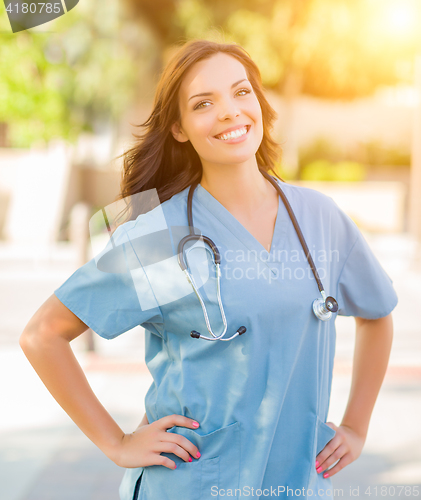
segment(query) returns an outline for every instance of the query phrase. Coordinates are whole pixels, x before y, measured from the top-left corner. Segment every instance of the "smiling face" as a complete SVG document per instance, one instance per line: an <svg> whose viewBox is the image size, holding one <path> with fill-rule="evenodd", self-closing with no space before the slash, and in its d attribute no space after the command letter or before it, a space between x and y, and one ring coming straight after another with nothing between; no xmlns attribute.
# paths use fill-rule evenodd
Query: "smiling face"
<svg viewBox="0 0 421 500"><path fill-rule="evenodd" d="M180 86L179 97L180 123L173 124L171 131L175 139L181 142L190 141L200 158L204 169L214 167L246 164L256 166L256 155L263 137L262 111L259 102L247 77L246 69L239 60L225 53L220 52L210 58L199 61L187 71Z"/></svg>

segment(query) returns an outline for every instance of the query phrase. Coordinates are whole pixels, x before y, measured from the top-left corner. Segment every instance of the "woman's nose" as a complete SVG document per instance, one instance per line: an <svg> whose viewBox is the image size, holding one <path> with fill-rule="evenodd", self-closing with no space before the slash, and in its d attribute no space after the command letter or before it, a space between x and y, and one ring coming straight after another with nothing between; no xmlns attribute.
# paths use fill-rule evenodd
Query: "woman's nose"
<svg viewBox="0 0 421 500"><path fill-rule="evenodd" d="M219 115L219 119L221 120L225 120L227 118L232 118L238 116L240 113L237 103L229 100L221 103Z"/></svg>

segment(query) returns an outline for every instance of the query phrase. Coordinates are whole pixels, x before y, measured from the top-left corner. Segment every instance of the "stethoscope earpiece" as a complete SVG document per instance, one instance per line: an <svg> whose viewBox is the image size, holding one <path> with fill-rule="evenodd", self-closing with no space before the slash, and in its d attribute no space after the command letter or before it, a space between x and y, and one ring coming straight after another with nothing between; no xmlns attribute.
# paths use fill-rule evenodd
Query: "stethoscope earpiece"
<svg viewBox="0 0 421 500"><path fill-rule="evenodd" d="M221 338L221 336L218 337L216 336L213 338L206 337L202 335L198 332L194 330L192 330L190 336L193 338L201 338L203 339L212 341L217 340L227 341L231 340L237 336L240 335L244 334L246 331L246 327L242 326L241 326L234 335L228 338ZM212 334L213 335L213 331L210 331ZM226 332L224 331L222 335Z"/></svg>

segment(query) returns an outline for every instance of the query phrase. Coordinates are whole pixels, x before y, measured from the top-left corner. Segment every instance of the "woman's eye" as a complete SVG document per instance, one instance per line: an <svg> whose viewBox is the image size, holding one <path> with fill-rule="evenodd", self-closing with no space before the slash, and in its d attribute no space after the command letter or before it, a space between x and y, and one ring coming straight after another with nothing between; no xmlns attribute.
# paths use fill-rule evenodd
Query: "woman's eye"
<svg viewBox="0 0 421 500"><path fill-rule="evenodd" d="M203 101L199 103L194 107L194 110L199 109L200 109L201 105L206 103L207 102L209 101Z"/></svg>
<svg viewBox="0 0 421 500"><path fill-rule="evenodd" d="M201 109L201 105L210 102L208 101L201 101L201 102L197 104L194 108L194 110L199 109ZM252 92L248 89L241 89L236 93L239 94L240 92L244 92L247 93L242 95L245 95L250 93Z"/></svg>

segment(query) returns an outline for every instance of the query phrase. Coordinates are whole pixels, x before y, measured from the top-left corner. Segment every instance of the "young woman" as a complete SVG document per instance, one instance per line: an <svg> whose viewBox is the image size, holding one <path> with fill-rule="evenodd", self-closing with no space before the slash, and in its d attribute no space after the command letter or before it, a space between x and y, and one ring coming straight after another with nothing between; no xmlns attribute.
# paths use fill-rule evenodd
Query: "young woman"
<svg viewBox="0 0 421 500"><path fill-rule="evenodd" d="M164 70L159 82L152 114L144 125L147 129L138 144L125 155L122 199L156 191L161 204L118 227L105 251L77 270L34 315L20 338L22 348L48 389L81 430L114 462L127 470L120 488L121 500L206 499L222 496L276 497L294 494L310 498L332 497L330 478L360 455L367 433L370 417L387 367L392 338L391 312L398 301L391 282L355 225L331 199L313 190L288 184L268 175L278 157L278 145L269 137L275 114L264 95L258 68L240 46L195 39L181 47ZM138 325L145 327L146 362L154 380L145 397L146 414L136 431L126 435L95 397L68 343L90 327L109 340ZM335 319L337 314L356 317L356 341L351 393L341 424L326 423L331 385L335 343ZM218 299L218 277L214 266L214 244L219 252L222 313ZM204 238L190 238L181 253L180 239L193 233ZM108 265L122 258L115 269L101 265L108 256Z"/></svg>

